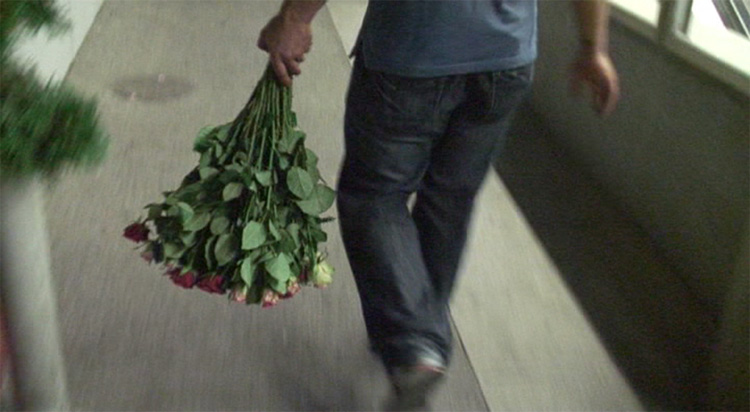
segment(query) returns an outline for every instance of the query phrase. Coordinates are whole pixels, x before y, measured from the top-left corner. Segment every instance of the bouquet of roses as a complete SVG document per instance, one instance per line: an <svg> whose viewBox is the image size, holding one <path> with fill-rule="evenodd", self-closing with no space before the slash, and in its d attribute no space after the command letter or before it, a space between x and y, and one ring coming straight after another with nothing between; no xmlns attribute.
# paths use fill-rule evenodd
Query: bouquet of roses
<svg viewBox="0 0 750 412"><path fill-rule="evenodd" d="M187 175L176 190L164 193L164 202L147 204L147 217L127 226L123 236L140 244L143 259L165 265L166 274L175 284L187 288L197 287L211 293L228 294L231 300L248 303L260 303L265 307L274 305L281 299L293 296L305 285L323 287L330 283L333 269L326 261L326 255L318 251L318 244L328 238L321 225L332 219L320 217L333 204L335 193L321 178L317 167L318 157L304 145L305 135L297 126L296 115L291 109L292 89L279 85L272 70L268 68L253 92L249 101L233 122L216 127L205 127L199 131L193 150L200 154L199 164Z"/></svg>

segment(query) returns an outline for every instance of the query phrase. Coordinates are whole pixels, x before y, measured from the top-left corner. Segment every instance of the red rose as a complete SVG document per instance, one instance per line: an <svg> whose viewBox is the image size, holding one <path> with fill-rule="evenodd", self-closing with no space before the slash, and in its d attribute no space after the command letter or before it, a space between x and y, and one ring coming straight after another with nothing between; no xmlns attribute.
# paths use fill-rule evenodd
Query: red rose
<svg viewBox="0 0 750 412"><path fill-rule="evenodd" d="M196 284L197 278L196 274L193 272L187 272L183 274L180 274L181 270L179 268L175 268L170 270L166 273L176 285L189 289L193 287Z"/></svg>
<svg viewBox="0 0 750 412"><path fill-rule="evenodd" d="M201 289L207 292L221 294L225 293L224 277L220 276L208 276L210 277L205 277L199 281L198 280L197 286Z"/></svg>
<svg viewBox="0 0 750 412"><path fill-rule="evenodd" d="M262 299L262 308L266 308L275 306L279 301L279 294L269 289L264 292Z"/></svg>
<svg viewBox="0 0 750 412"><path fill-rule="evenodd" d="M230 295L230 299L236 302L241 303L245 303L247 299L248 290L247 286L242 285L238 285L231 290Z"/></svg>
<svg viewBox="0 0 750 412"><path fill-rule="evenodd" d="M292 297L298 293L301 289L301 287L297 281L292 281L294 282L290 282L289 286L287 288L287 293L285 293L282 297L283 299L287 299Z"/></svg>
<svg viewBox="0 0 750 412"><path fill-rule="evenodd" d="M134 242L139 243L148 240L149 230L145 224L136 222L132 224L125 228L123 235L126 238Z"/></svg>

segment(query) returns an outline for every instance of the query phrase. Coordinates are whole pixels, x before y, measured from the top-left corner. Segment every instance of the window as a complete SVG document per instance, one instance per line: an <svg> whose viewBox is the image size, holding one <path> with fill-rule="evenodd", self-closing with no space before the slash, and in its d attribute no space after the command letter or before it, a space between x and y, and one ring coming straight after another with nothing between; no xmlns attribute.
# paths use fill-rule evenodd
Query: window
<svg viewBox="0 0 750 412"><path fill-rule="evenodd" d="M750 3L750 0L693 0L683 32L691 43L713 57L730 65L740 71L750 72L750 40L748 36L748 24L750 20L747 14Z"/></svg>
<svg viewBox="0 0 750 412"><path fill-rule="evenodd" d="M613 11L616 17L621 20L625 20L625 24L633 26L639 31L644 32L644 28L649 27L655 27L659 18L660 4L659 0L610 0L610 3L615 6ZM641 24L639 28L639 22L645 22L646 25Z"/></svg>
<svg viewBox="0 0 750 412"><path fill-rule="evenodd" d="M613 18L660 43L693 64L707 71L746 94L750 94L750 0L609 0L613 7Z"/></svg>
<svg viewBox="0 0 750 412"><path fill-rule="evenodd" d="M750 39L750 0L693 0L693 4L691 10L691 19L702 24L710 25L716 27L723 27L740 35Z"/></svg>

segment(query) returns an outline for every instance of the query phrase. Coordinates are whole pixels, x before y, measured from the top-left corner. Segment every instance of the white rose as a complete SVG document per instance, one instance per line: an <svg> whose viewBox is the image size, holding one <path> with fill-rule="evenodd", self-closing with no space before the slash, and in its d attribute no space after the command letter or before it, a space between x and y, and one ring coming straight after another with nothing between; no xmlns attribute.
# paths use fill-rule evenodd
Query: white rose
<svg viewBox="0 0 750 412"><path fill-rule="evenodd" d="M332 275L335 270L328 262L324 261L319 261L313 269L313 278L312 280L315 287L324 288L332 282Z"/></svg>

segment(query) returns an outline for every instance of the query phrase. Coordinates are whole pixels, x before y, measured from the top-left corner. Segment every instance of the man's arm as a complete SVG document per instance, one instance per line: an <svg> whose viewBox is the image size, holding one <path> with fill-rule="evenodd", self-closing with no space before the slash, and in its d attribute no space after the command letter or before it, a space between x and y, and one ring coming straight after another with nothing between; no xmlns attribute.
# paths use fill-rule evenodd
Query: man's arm
<svg viewBox="0 0 750 412"><path fill-rule="evenodd" d="M304 55L310 50L312 43L311 23L316 14L323 6L326 0L285 0L278 14L270 20L262 30L257 43L258 47L269 53L269 60L280 82L289 87L292 83L291 76L301 74L300 64L304 59Z"/></svg>
<svg viewBox="0 0 750 412"><path fill-rule="evenodd" d="M580 48L574 67L572 75L572 84L574 91L579 91L584 84L590 88L593 93L595 109L601 114L606 115L613 111L619 98L619 82L617 73L609 55L609 31L608 27L609 13L609 7L605 0L577 0L572 3L577 17Z"/></svg>

